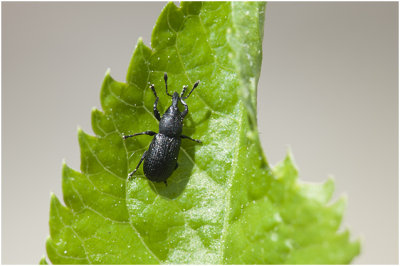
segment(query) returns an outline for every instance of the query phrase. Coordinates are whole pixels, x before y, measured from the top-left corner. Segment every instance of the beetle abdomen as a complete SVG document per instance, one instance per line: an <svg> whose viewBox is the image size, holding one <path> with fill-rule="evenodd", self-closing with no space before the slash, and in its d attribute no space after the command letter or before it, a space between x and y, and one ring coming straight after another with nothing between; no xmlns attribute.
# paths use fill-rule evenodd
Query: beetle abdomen
<svg viewBox="0 0 400 266"><path fill-rule="evenodd" d="M150 180L156 182L164 182L172 174L176 167L181 142L181 138L172 138L159 133L155 135L151 143L144 160L143 169L145 176Z"/></svg>

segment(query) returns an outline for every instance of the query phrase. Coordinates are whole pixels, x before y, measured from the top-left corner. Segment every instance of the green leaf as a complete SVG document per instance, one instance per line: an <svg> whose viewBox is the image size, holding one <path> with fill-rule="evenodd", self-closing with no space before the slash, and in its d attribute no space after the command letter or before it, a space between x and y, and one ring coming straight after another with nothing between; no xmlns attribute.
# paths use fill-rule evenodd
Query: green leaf
<svg viewBox="0 0 400 266"><path fill-rule="evenodd" d="M280 164L271 169L262 151L257 131L256 104L256 92L261 63L265 3L259 2L182 2L180 9L172 3L167 4L154 27L151 50L139 39L127 72L126 82L115 81L107 71L101 91L102 110L92 110L92 125L95 137L78 130L78 135L81 151L81 171L76 171L63 164L62 183L65 206L52 194L50 212L50 236L46 244L48 257L52 263L71 264L152 264L165 263L228 264L349 263L359 252L361 244L349 240L349 232L339 230L345 203L343 199L329 204L334 188L332 178L323 184L302 184L297 181L297 172L290 155ZM130 182L126 177L136 166L151 140L149 136L138 136L124 141L121 136L149 130L157 131L158 123L153 114L154 96L148 85L154 84L160 98L158 107L162 114L172 100L165 95L163 72L168 72L169 91L180 91L183 85L192 86L196 80L201 80L200 85L187 100L190 111L184 122L183 134L202 140L202 145L183 139L179 157L179 166L168 180L168 187L163 183L152 183L145 178L141 166Z"/></svg>

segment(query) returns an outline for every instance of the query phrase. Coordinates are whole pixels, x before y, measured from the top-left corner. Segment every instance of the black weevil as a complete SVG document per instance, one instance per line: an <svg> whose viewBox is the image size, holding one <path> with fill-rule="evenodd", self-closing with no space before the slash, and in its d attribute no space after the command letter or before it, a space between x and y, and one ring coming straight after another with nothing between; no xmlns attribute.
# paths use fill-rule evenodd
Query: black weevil
<svg viewBox="0 0 400 266"><path fill-rule="evenodd" d="M130 179L137 170L143 161L143 170L146 177L153 182L164 182L167 186L167 179L179 165L177 161L181 143L181 138L185 138L196 142L201 143L200 140L193 139L185 135L182 135L183 120L188 112L188 107L184 100L188 98L199 83L199 80L195 83L192 89L186 97L183 96L188 87L184 86L180 96L176 91L172 95L168 93L167 80L168 78L167 73L164 73L164 78L166 90L166 94L172 98L172 103L161 118L157 106L159 98L155 90L154 85L150 86L156 98L153 107L155 117L159 122L159 133L152 131L147 131L130 135L124 135L122 139L140 135L147 135L154 136L152 141L147 151L145 151L134 171L131 172L128 177ZM185 109L181 112L179 111L178 106L179 101L182 103Z"/></svg>

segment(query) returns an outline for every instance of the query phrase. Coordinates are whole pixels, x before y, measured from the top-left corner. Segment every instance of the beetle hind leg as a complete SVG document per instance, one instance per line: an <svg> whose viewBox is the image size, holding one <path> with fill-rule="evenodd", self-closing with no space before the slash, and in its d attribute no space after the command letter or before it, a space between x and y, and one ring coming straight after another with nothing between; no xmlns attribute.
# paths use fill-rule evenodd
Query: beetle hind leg
<svg viewBox="0 0 400 266"><path fill-rule="evenodd" d="M185 135L184 135L179 136L183 139L188 139L198 143L202 143L202 141L197 139L194 139Z"/></svg>

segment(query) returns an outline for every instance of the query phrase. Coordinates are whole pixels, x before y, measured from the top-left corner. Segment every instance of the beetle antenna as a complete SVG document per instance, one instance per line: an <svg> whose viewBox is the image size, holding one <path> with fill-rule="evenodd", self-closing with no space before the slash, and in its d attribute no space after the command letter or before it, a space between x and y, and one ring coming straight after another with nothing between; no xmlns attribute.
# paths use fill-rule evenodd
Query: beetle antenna
<svg viewBox="0 0 400 266"><path fill-rule="evenodd" d="M189 86L184 85L186 86L183 86L182 92L181 92L180 96L182 99L182 97L186 91L188 87ZM185 98L184 97L184 99L185 99Z"/></svg>
<svg viewBox="0 0 400 266"><path fill-rule="evenodd" d="M186 97L183 97L184 100L188 98L194 90L199 84L200 81L199 80L194 84L192 89ZM183 91L181 95L183 95L183 92L185 91Z"/></svg>
<svg viewBox="0 0 400 266"><path fill-rule="evenodd" d="M171 97L173 96L168 93L167 81L168 77L166 71L164 74L164 78L166 90L166 94Z"/></svg>

